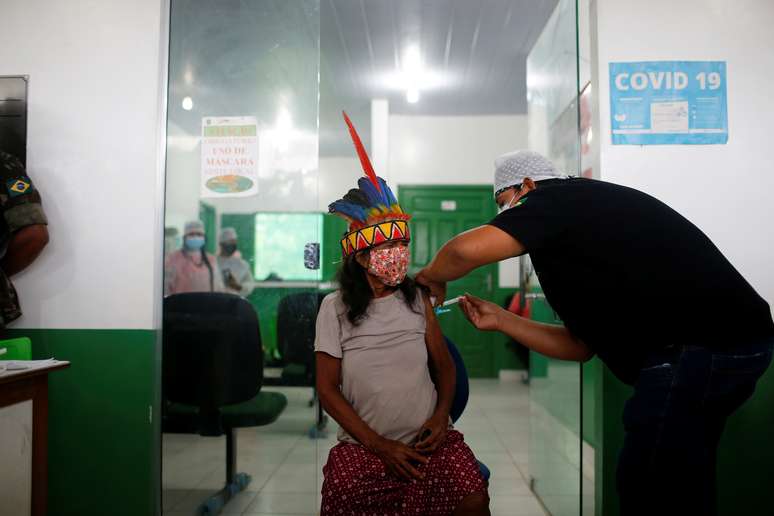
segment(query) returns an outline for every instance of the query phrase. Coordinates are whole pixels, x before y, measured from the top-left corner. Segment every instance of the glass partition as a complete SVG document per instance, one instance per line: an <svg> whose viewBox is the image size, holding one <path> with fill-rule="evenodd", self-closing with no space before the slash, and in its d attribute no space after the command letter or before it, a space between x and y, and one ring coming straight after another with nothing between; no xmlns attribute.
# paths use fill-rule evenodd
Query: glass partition
<svg viewBox="0 0 774 516"><path fill-rule="evenodd" d="M165 291L163 411L162 505L165 514L266 513L316 514L321 471L317 458L318 410L312 386L314 362L311 345L322 276L317 253L329 251L322 245L323 219L318 202L319 0L278 2L227 0L171 0L170 30L165 228ZM211 290L242 299L229 305L228 313L217 313L218 303ZM197 329L188 355L170 349L185 349L184 335ZM226 487L229 455L234 458L236 475ZM173 301L192 292L204 293L189 304ZM210 364L200 364L190 354L211 353ZM231 325L244 324L237 339ZM176 385L195 373L186 388ZM205 330L211 342L199 342ZM196 405L195 399L207 399L209 404ZM203 250L197 248L201 236L205 239ZM242 384L252 385L245 394ZM206 346L222 346L211 352Z"/></svg>
<svg viewBox="0 0 774 516"><path fill-rule="evenodd" d="M209 331L213 341L232 318L230 313L207 328L211 314L197 307L165 320L162 481L164 514L236 513L318 515L323 464L336 440L337 424L324 417L312 388L314 360L310 346L320 297L336 288L335 272L341 259L339 240L346 223L327 213L327 205L351 188L362 172L340 114L346 110L360 133L378 174L388 181L402 205L412 216L412 274L428 262L443 243L461 231L486 223L495 214L491 183L493 158L528 144L574 175L579 167L575 1L561 1L550 16L554 2L394 2L346 0L239 1L171 0L165 226L165 302L192 291L220 291L245 300L240 305L257 318L255 359L239 361L239 374L256 369L261 385L259 394L230 406L194 405L171 384L177 376L191 376L197 353L167 353L174 332ZM580 511L580 379L578 366L531 356L529 389L513 371L521 362L507 338L475 331L457 310L439 316L444 333L457 344L470 378L470 400L456 425L478 459L488 467L492 515L532 513L570 514ZM510 265L486 267L450 286L450 296L468 291L507 306L519 284L505 276ZM557 322L536 283L520 282L538 320ZM225 491L228 457L235 458L237 476ZM211 360L221 366L227 350L221 347ZM207 394L204 374L191 383ZM535 45L536 27L546 26ZM236 426L230 446L226 435ZM235 373L220 369L221 378Z"/></svg>
<svg viewBox="0 0 774 516"><path fill-rule="evenodd" d="M581 369L577 363L550 359L533 352L530 357L530 421L529 472L532 488L550 514L555 516L576 515L582 513L581 500L582 467L581 454ZM527 95L529 110L529 148L548 156L563 173L576 176L581 175L578 94L577 4L575 0L560 0L527 59ZM562 324L540 290L538 275L531 273L527 296L532 299L532 318L547 323Z"/></svg>

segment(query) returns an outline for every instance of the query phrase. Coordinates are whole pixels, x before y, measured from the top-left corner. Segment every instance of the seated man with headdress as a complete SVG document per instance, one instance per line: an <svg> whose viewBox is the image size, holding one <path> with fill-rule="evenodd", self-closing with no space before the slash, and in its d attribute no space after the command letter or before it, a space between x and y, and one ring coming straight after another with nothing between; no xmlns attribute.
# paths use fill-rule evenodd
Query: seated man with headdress
<svg viewBox="0 0 774 516"><path fill-rule="evenodd" d="M331 204L328 210L347 219L350 227L342 240L344 259L338 275L339 290L323 299L317 321L315 347L317 362L317 389L324 408L340 424L339 443L331 450L324 470L321 515L407 514L429 516L489 515L487 488L476 461L461 433L451 428L449 414L455 387L455 369L428 297L407 274L409 259L409 215L403 212L385 181L375 174L354 128L344 115L366 174L343 198Z"/></svg>

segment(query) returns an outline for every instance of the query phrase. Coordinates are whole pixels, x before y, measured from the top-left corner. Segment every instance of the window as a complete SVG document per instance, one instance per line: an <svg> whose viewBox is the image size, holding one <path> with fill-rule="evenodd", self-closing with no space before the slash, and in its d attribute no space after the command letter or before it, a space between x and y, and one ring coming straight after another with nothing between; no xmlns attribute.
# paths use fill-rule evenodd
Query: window
<svg viewBox="0 0 774 516"><path fill-rule="evenodd" d="M304 265L304 245L311 242L321 242L323 215L319 213L258 213L255 220L255 248L254 275L257 280L264 281L320 281L322 271L306 269Z"/></svg>

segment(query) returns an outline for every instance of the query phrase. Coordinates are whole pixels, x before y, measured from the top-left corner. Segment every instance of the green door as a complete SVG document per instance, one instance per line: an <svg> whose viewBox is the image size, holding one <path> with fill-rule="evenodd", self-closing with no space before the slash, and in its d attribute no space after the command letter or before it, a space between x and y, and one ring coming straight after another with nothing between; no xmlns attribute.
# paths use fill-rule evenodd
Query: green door
<svg viewBox="0 0 774 516"><path fill-rule="evenodd" d="M424 186L399 185L399 201L404 210L411 214L411 260L410 273L415 274L428 263L443 244L456 235L467 230L484 224L493 218L496 211L492 196L492 187L487 185L475 186ZM459 348L471 377L496 377L493 356L494 336L487 332L479 332L469 324L457 306L450 311L439 316L443 331ZM474 270L465 277L449 284L447 295L449 299L467 292L485 299L492 299L497 282L497 265L490 265Z"/></svg>

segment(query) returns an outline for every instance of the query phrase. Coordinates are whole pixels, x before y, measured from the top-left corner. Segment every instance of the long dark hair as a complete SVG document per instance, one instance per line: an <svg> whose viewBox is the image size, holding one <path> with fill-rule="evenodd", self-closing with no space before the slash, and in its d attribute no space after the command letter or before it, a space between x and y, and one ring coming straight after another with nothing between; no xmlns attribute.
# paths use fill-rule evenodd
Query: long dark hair
<svg viewBox="0 0 774 516"><path fill-rule="evenodd" d="M364 319L368 307L374 296L366 276L367 272L357 261L353 253L344 259L337 273L336 279L339 285L342 301L347 309L347 318L352 325L358 325ZM411 277L407 276L396 288L402 293L406 304L412 311L416 311L414 304L416 300L418 284Z"/></svg>

